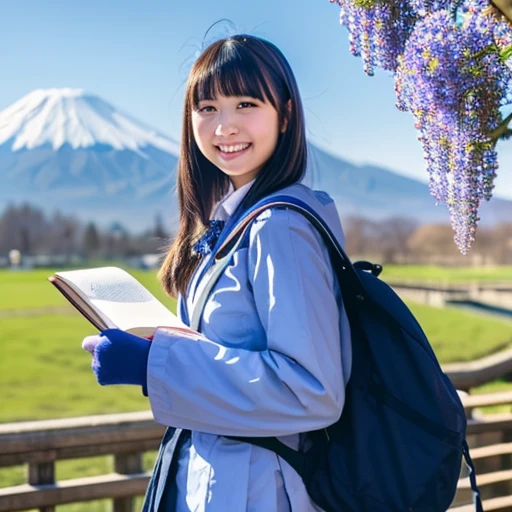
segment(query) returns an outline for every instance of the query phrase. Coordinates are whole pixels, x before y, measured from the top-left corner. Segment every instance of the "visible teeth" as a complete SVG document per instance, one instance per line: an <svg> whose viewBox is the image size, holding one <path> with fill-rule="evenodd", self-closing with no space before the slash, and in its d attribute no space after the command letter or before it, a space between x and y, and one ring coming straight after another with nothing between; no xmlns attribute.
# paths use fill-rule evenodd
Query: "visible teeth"
<svg viewBox="0 0 512 512"><path fill-rule="evenodd" d="M231 146L227 146L219 145L219 147L223 152L227 152L227 153L239 151L246 149L251 144L238 144L240 145Z"/></svg>

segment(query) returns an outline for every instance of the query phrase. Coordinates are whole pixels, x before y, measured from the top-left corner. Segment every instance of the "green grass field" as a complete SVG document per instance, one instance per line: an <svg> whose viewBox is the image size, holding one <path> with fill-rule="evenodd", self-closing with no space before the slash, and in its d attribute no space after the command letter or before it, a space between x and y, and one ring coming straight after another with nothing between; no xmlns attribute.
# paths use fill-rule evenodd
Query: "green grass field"
<svg viewBox="0 0 512 512"><path fill-rule="evenodd" d="M381 276L384 280L395 281L425 281L441 283L463 283L477 281L512 281L512 266L486 267L456 267L452 268L448 267L408 265L384 265L384 269Z"/></svg>
<svg viewBox="0 0 512 512"><path fill-rule="evenodd" d="M0 272L0 334L2 341L0 352L0 387L3 391L3 405L0 409L0 422L139 410L147 407L147 400L131 386L98 388L89 369L90 356L80 348L81 341L87 335L94 333L94 328L72 309L46 278L54 272L47 270L39 270L32 272ZM512 344L512 322L454 309L439 309L412 303L408 303L424 328L441 362L466 361L478 358ZM129 271L173 311L176 303L164 294L154 272ZM58 308L51 314L47 311L48 307ZM503 273L500 268L495 274Z"/></svg>
<svg viewBox="0 0 512 512"><path fill-rule="evenodd" d="M80 348L83 337L94 333L94 328L73 310L47 280L52 270L39 270L31 272L16 272L0 271L0 388L2 392L2 406L0 410L0 422L42 419L142 410L148 408L147 398L143 397L139 389L131 386L99 387L90 369L90 356ZM512 344L512 322L453 309L440 309L409 303L428 336L441 362L464 361L478 358ZM424 267L390 267L383 274L383 279L425 279L441 281L496 280L512 279L512 268L502 268L487 272L480 269L454 269L449 272L443 269ZM112 470L111 457L58 462L56 475L61 479L102 474ZM175 310L175 303L163 293L154 272L129 271L171 309ZM59 512L104 512L108 510L108 502L102 501L58 507ZM0 470L0 488L25 482L24 467ZM485 391L502 389L509 384L503 382L489 384ZM154 454L147 454L145 461L146 469L152 468Z"/></svg>

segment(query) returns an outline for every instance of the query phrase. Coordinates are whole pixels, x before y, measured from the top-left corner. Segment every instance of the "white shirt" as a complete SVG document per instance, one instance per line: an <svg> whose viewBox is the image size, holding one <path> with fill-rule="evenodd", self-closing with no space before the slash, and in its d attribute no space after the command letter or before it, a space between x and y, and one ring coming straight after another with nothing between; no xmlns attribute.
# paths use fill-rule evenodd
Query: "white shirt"
<svg viewBox="0 0 512 512"><path fill-rule="evenodd" d="M224 197L214 206L211 218L217 220L222 220L226 221L234 212L249 191L256 179L253 179L252 181L235 190L232 183L230 181L228 191Z"/></svg>

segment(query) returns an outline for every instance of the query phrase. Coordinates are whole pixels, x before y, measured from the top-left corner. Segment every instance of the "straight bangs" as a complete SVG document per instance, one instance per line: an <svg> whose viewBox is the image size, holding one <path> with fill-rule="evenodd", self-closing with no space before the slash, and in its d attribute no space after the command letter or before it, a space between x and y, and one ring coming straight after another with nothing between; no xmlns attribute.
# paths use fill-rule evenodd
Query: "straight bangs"
<svg viewBox="0 0 512 512"><path fill-rule="evenodd" d="M268 85L274 82L273 77L267 76L266 69L253 53L243 46L225 45L218 47L217 51L210 55L208 61L204 62L200 73L196 74L194 83L190 84L193 93L192 102L195 109L201 100L213 100L219 95L228 96L246 96L255 98L263 102L268 102L278 111L278 100L275 93Z"/></svg>

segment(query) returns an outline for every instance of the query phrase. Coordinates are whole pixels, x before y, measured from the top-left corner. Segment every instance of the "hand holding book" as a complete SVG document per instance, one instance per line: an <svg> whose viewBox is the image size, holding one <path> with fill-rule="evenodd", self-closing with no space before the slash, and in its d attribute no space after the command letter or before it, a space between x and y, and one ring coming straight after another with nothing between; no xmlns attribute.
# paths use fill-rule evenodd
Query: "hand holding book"
<svg viewBox="0 0 512 512"><path fill-rule="evenodd" d="M118 329L107 329L99 335L86 337L83 341L82 348L93 355L91 366L99 385L125 384L138 385L142 386L145 395L147 396L147 365L151 343L149 340Z"/></svg>
<svg viewBox="0 0 512 512"><path fill-rule="evenodd" d="M147 367L151 340L157 328L161 327L192 340L201 339L201 334L185 325L139 282L128 273L118 267L102 267L90 269L59 272L48 279L78 311L100 331L100 335L90 336L84 339L82 347L93 355L91 367L100 385L122 384L142 385L143 393L147 396Z"/></svg>

